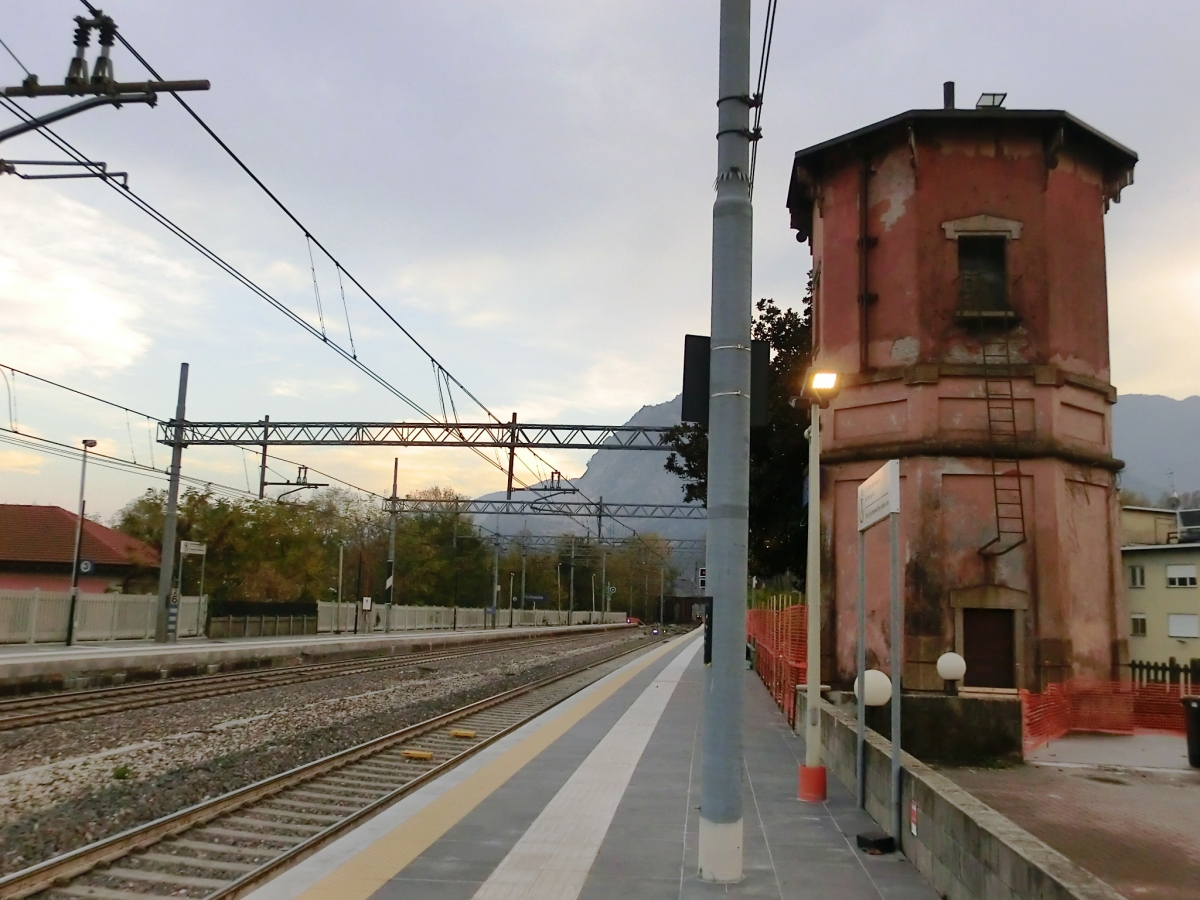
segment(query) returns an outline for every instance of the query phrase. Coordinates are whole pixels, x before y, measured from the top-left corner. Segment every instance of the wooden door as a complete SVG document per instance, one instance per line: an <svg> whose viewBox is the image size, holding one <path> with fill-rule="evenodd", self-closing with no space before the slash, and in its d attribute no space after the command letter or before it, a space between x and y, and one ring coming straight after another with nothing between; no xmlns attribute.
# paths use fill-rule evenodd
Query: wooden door
<svg viewBox="0 0 1200 900"><path fill-rule="evenodd" d="M1015 646L1014 611L1009 609L974 609L968 608L963 610L963 653L966 663L965 685L978 687L1015 688Z"/></svg>

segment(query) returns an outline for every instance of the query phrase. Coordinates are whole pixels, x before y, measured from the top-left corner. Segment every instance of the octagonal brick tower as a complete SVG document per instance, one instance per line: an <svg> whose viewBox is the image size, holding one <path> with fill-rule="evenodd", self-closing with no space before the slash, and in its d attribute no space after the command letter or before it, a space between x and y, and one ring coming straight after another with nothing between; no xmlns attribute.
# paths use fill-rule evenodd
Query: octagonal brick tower
<svg viewBox="0 0 1200 900"><path fill-rule="evenodd" d="M854 679L857 589L856 487L888 458L900 458L902 483L901 548L905 610L905 689L941 690L934 663L944 651L957 650L967 658L967 685L1034 689L1071 677L1113 679L1126 655L1115 476L1122 464L1112 457L1111 408L1117 396L1110 379L1103 215L1131 182L1137 155L1064 111L991 108L910 111L796 153L787 203L798 239L811 245L815 277L814 339L817 365L843 373L845 386L828 411L821 433L825 656L822 677L843 685ZM889 665L887 526L867 537L868 665Z"/></svg>

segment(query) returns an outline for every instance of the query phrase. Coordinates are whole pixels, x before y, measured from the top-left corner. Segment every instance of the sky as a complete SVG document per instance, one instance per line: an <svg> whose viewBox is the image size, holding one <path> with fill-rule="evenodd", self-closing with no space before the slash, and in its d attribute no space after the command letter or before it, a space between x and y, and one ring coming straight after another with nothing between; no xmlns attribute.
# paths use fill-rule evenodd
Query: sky
<svg viewBox="0 0 1200 900"><path fill-rule="evenodd" d="M400 2L377 0L233 3L112 0L104 5L130 43L167 79L208 78L213 90L186 97L199 114L391 314L497 416L532 421L614 424L679 392L684 333L707 333L716 116L717 2ZM779 9L765 101L755 194L754 295L798 307L809 266L808 247L793 240L784 203L794 151L907 109L940 106L942 81L957 81L960 106L984 91L1007 91L1009 108L1064 108L1140 154L1135 183L1106 217L1113 379L1121 393L1200 394L1193 349L1200 324L1200 94L1200 58L1193 52L1200 7L1182 3L1068 2L783 2ZM416 413L103 184L95 181L34 182L0 175L0 362L165 419L173 414L180 362L191 364L187 418L203 421L412 420ZM348 319L358 357L427 410L441 410L430 361L351 285L318 253L312 266L302 233L168 96L158 106L92 110L55 127L82 152L128 174L132 189L307 321L320 328L313 269L328 338L349 347ZM94 437L100 452L164 468L168 448L152 445L152 422L17 376L5 383L0 425L69 445ZM399 456L401 493L438 485L474 495L503 488L503 472L465 450L290 448L278 454L382 494L389 490L393 457ZM72 52L72 20L83 8L71 0L0 0L0 37L43 84L61 81ZM0 502L77 504L79 463L0 442ZM239 488L257 484L254 459L235 448L191 448L184 453L184 474ZM107 518L160 478L96 468L89 473L88 510ZM587 455L561 451L517 469L527 482L553 468L577 476ZM42 137L30 134L4 143L5 159L62 159ZM121 81L148 77L119 46L112 56ZM0 82L18 84L25 72L0 51ZM454 401L464 421L484 415L457 389ZM62 102L44 97L21 104L39 114ZM755 3L755 66L765 2ZM294 465L278 462L271 480L295 477Z"/></svg>

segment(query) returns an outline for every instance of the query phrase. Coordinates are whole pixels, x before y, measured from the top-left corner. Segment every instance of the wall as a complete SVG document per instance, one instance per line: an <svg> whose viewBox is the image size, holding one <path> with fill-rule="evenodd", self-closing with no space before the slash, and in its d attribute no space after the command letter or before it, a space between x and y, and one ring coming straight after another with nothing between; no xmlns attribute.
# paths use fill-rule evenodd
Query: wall
<svg viewBox="0 0 1200 900"><path fill-rule="evenodd" d="M1146 549L1126 548L1121 552L1124 568L1126 607L1129 615L1141 613L1147 616L1147 636L1129 638L1129 656L1131 660L1165 663L1172 657L1182 664L1200 656L1200 639L1181 639L1168 637L1168 615L1172 613L1200 614L1200 587L1166 587L1166 568L1168 564L1194 564L1200 569L1200 545L1185 544ZM1145 573L1145 588L1129 587L1129 568L1132 564L1143 566Z"/></svg>
<svg viewBox="0 0 1200 900"><path fill-rule="evenodd" d="M1178 520L1175 511L1148 508L1122 507L1120 512L1121 532L1121 541L1123 545L1135 544L1162 545L1171 542L1172 538L1177 538Z"/></svg>
<svg viewBox="0 0 1200 900"><path fill-rule="evenodd" d="M868 269L867 368L860 366L861 325L859 243L862 160L842 157L820 172L812 239L816 284L815 334L818 364L844 373L844 388L823 416L821 493L825 563L822 679L841 686L852 681L857 627L858 563L855 492L858 484L890 457L901 459L901 575L905 598L905 686L915 690L940 690L934 664L941 653L958 648L962 604L1014 608L1016 685L1036 691L1069 677L1112 679L1126 658L1128 629L1121 593L1115 475L1121 464L1112 458L1111 410L1117 396L1110 379L1104 251L1104 187L1099 170L1085 154L1062 153L1051 163L1037 128L1015 121L941 133L931 123L871 148L867 197ZM951 224L975 218L1010 229L1006 250L1008 304L1020 317L1011 333L1013 407L1021 454L1020 468L1026 541L1006 554L988 557L979 552L997 532L983 344L978 331L959 322L958 244ZM881 525L867 536L867 636L869 665L889 666L887 526Z"/></svg>
<svg viewBox="0 0 1200 900"><path fill-rule="evenodd" d="M942 897L955 900L1124 900L1114 889L906 752L903 756L901 850ZM851 791L855 790L855 726L853 718L821 701L822 756L825 767ZM867 813L890 832L890 742L868 729L866 752ZM798 691L798 722L806 721L804 691ZM916 806L916 834L907 826L914 801Z"/></svg>

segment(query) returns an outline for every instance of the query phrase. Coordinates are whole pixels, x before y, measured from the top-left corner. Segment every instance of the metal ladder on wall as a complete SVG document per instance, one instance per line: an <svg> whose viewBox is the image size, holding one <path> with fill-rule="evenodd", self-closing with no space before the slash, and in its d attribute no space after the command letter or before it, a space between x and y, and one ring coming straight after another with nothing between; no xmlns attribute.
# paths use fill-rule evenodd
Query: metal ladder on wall
<svg viewBox="0 0 1200 900"><path fill-rule="evenodd" d="M1026 541L1023 496L1010 343L1006 334L998 337L985 337L983 341L983 356L990 457L997 535L978 551L985 556L1001 556Z"/></svg>

